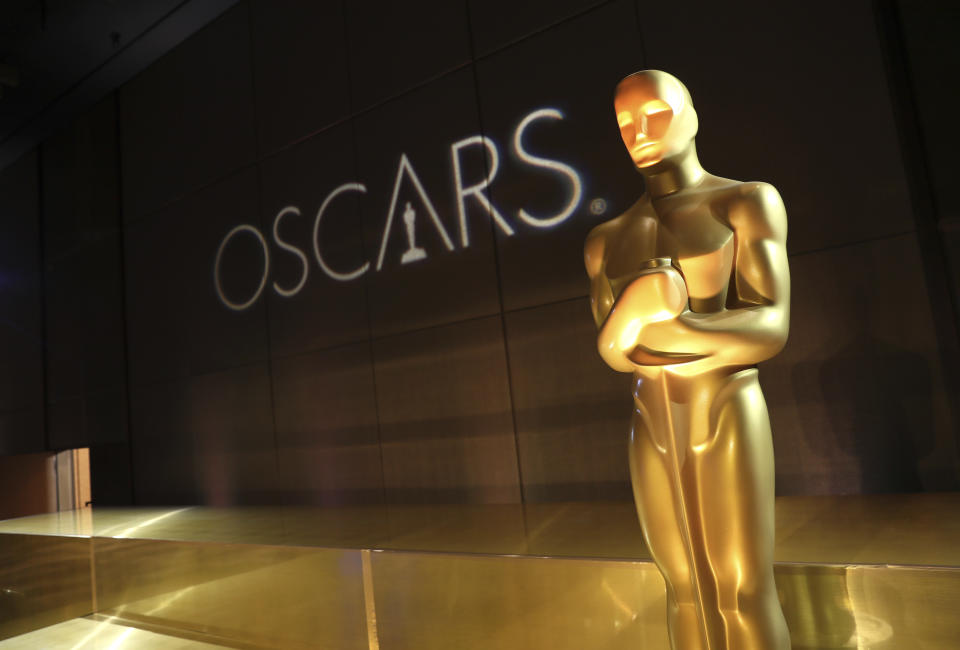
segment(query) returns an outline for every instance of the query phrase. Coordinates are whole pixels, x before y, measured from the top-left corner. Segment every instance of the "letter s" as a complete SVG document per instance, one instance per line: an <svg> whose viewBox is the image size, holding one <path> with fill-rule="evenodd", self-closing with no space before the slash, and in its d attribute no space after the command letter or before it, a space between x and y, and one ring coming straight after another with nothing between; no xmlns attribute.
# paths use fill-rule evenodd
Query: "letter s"
<svg viewBox="0 0 960 650"><path fill-rule="evenodd" d="M573 188L571 199L561 212L551 217L537 218L522 209L518 211L519 218L530 225L541 228L546 228L559 224L568 218L576 209L581 199L582 193L582 185L579 175L573 168L566 164L530 154L523 146L522 139L525 129L534 121L541 118L563 119L562 113L558 110L551 108L545 108L534 111L525 117L514 132L513 147L515 153L522 161L534 166L553 170L568 178Z"/></svg>
<svg viewBox="0 0 960 650"><path fill-rule="evenodd" d="M308 274L308 260L305 254L299 249L280 238L279 231L279 224L282 217L289 213L300 217L300 210L295 206L289 206L282 209L275 218L273 225L273 238L277 245L284 250L292 253L298 257L303 268L301 279L292 289L283 289L275 280L273 283L274 290L280 295L284 297L291 297L299 292L305 284Z"/></svg>

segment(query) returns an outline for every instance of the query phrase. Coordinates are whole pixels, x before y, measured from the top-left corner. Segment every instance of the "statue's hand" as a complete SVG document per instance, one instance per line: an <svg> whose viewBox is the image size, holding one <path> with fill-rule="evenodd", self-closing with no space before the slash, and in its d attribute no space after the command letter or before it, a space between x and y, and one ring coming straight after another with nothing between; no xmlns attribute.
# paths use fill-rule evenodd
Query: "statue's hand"
<svg viewBox="0 0 960 650"><path fill-rule="evenodd" d="M616 300L608 316L601 326L598 338L598 350L608 365L618 371L631 372L637 363L628 356L637 346L644 330L658 323L672 321L687 308L687 292L681 275L671 267L664 267L653 272L642 274L625 287Z"/></svg>
<svg viewBox="0 0 960 650"><path fill-rule="evenodd" d="M708 366L743 366L752 365L771 357L782 347L786 328L780 325L784 316L783 311L773 306L754 306L732 309L723 309L717 312L701 313L685 310L675 318L650 324L642 328L637 339L639 354L630 355L641 365L652 365L636 359L649 359L651 352L655 357L657 352L664 356L674 356L679 359L687 358L683 363L695 360L709 358Z"/></svg>
<svg viewBox="0 0 960 650"><path fill-rule="evenodd" d="M694 312L685 310L672 318L650 323L642 328L636 342L646 354L664 353L666 355L678 355L702 358L714 354L714 350L710 340L704 337L701 332L692 326L688 317Z"/></svg>

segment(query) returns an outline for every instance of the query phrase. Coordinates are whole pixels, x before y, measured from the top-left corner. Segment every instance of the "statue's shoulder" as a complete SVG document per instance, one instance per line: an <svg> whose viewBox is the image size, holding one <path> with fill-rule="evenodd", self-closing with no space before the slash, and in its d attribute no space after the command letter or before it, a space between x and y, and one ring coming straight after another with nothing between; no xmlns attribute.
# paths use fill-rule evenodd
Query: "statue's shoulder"
<svg viewBox="0 0 960 650"><path fill-rule="evenodd" d="M584 262L589 276L593 277L599 273L603 265L603 261L607 246L608 239L612 233L615 233L618 227L618 222L622 217L622 215L599 224L590 230L585 241L584 248Z"/></svg>
<svg viewBox="0 0 960 650"><path fill-rule="evenodd" d="M593 228L588 235L588 240L594 237L614 237L625 228L633 228L640 222L656 220L656 214L652 209L648 196L644 194L622 213L601 223Z"/></svg>
<svg viewBox="0 0 960 650"><path fill-rule="evenodd" d="M730 225L736 229L747 228L754 230L766 237L782 238L786 233L786 214L783 201L777 189L769 183L752 181L753 182L737 182L728 188L724 197L725 208L724 212Z"/></svg>
<svg viewBox="0 0 960 650"><path fill-rule="evenodd" d="M597 225L591 229L586 238L587 243L594 242L600 242L604 240L612 234L616 232L621 226L624 215L622 214Z"/></svg>
<svg viewBox="0 0 960 650"><path fill-rule="evenodd" d="M782 202L779 193L775 187L769 183L757 181L738 181L724 178L714 177L708 192L721 201L733 204L739 203L744 204L750 203L761 204L772 202Z"/></svg>
<svg viewBox="0 0 960 650"><path fill-rule="evenodd" d="M611 242L620 238L624 229L637 218L642 215L642 205L647 200L643 196L624 212L617 216L607 220L591 229L585 241L584 250L586 268L591 277L597 274L602 267L604 258Z"/></svg>

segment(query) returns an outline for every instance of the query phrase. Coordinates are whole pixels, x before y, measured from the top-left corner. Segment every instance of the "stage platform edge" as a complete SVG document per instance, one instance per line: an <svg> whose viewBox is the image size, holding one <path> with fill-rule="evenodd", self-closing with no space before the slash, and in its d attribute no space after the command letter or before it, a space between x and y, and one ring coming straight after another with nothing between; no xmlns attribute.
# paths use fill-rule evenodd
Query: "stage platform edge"
<svg viewBox="0 0 960 650"><path fill-rule="evenodd" d="M323 510L298 508L248 509L182 508L79 511L0 522L0 639L0 648L16 648L44 633L70 636L68 623L88 636L149 633L138 647L161 648L170 640L234 648L415 649L667 649L664 583L642 545L630 504L577 504L538 506L417 506ZM959 495L901 495L881 497L839 497L778 500L777 585L796 649L952 650L958 647L960 587L960 500Z"/></svg>

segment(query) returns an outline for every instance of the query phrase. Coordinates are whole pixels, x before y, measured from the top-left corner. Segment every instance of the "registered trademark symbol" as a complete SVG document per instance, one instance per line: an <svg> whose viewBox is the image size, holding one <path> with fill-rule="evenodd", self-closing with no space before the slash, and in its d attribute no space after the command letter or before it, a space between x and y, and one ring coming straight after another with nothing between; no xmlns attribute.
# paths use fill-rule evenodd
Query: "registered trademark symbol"
<svg viewBox="0 0 960 650"><path fill-rule="evenodd" d="M602 198L596 198L591 201L590 206L590 210L592 214L597 215L601 215L605 213L607 209L607 205L606 201Z"/></svg>

